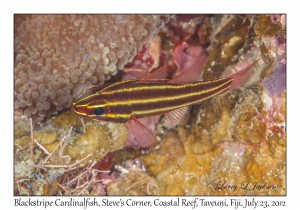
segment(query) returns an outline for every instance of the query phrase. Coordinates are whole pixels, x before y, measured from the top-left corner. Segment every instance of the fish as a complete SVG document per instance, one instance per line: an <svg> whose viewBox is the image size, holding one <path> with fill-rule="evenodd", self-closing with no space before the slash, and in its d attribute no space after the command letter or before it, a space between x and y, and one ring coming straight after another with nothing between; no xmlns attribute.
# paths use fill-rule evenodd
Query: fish
<svg viewBox="0 0 300 210"><path fill-rule="evenodd" d="M234 89L242 85L249 77L250 71L256 64L259 59L254 62L242 70L225 78L207 81L193 81L199 77L199 69L192 67L187 69L172 79L165 79L167 72L167 66L163 67L149 75L141 74L140 78L133 79L112 83L93 86L85 91L75 99L72 105L72 110L80 116L95 120L117 123L124 123L129 128L141 145L142 148L150 148L156 146L158 142L154 134L144 125L138 119L161 115L172 120L176 126L189 110L190 106L217 95Z"/></svg>

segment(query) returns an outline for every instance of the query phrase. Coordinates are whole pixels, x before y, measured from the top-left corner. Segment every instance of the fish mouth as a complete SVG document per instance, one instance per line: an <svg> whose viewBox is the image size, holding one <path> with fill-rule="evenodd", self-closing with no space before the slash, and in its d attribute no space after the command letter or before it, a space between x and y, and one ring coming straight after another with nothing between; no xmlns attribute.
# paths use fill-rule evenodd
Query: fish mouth
<svg viewBox="0 0 300 210"><path fill-rule="evenodd" d="M85 116L87 115L86 109L86 105L79 105L74 102L72 105L72 110L76 113L80 115Z"/></svg>

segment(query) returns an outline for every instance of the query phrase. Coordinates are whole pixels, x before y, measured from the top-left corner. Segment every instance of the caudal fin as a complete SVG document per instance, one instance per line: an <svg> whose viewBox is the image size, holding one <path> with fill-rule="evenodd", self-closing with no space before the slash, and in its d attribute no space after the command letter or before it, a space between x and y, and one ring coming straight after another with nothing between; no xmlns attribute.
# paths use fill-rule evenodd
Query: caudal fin
<svg viewBox="0 0 300 210"><path fill-rule="evenodd" d="M229 76L228 79L233 79L233 82L232 82L228 91L235 89L241 86L246 83L249 79L251 75L251 71L250 71L257 63L260 59L257 60L242 70L236 73Z"/></svg>

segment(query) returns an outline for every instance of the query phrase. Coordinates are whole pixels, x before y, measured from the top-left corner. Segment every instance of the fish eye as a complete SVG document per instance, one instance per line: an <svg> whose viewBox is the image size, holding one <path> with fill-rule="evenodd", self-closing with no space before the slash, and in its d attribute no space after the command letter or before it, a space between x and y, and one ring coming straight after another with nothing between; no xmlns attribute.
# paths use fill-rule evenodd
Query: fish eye
<svg viewBox="0 0 300 210"><path fill-rule="evenodd" d="M98 107L94 109L93 113L98 116L103 114L104 113L104 109L102 107Z"/></svg>

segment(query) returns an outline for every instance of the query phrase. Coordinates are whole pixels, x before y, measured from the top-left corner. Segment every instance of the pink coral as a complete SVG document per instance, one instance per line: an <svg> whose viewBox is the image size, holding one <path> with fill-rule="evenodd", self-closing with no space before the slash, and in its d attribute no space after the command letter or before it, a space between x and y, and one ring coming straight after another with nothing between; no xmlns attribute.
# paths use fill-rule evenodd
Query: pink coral
<svg viewBox="0 0 300 210"><path fill-rule="evenodd" d="M242 144L238 141L234 142L234 143L226 141L224 142L222 142L218 144L220 146L225 149L230 150L228 149L233 149L233 153L237 158L241 158L241 157L245 151L247 146L248 145Z"/></svg>
<svg viewBox="0 0 300 210"><path fill-rule="evenodd" d="M198 69L201 72L206 60L208 55L206 51L202 46L198 45L191 45L184 41L183 41L176 44L173 50L174 56L173 55L174 62L177 66L178 67L177 74L178 74L187 69L194 67Z"/></svg>
<svg viewBox="0 0 300 210"><path fill-rule="evenodd" d="M263 93L261 97L264 104L264 110L268 113L264 116L257 116L257 119L263 122L266 126L267 130L267 134L269 135L273 134L273 128L277 127L279 126L275 119L276 118L284 122L285 120L285 113L282 113L281 107L282 103L281 97L283 93L286 89L286 65L284 57L279 56L276 59L274 66L273 72L267 77L263 80L262 84L264 88Z"/></svg>
<svg viewBox="0 0 300 210"><path fill-rule="evenodd" d="M270 15L270 17L271 21L275 24L279 24L281 19L281 16L278 14L272 14L274 15Z"/></svg>
<svg viewBox="0 0 300 210"><path fill-rule="evenodd" d="M262 84L268 93L272 96L279 97L286 88L286 64L285 64L280 61L284 58L280 57L278 57L276 60L274 69L272 73L266 78L263 80Z"/></svg>
<svg viewBox="0 0 300 210"><path fill-rule="evenodd" d="M276 51L276 55L279 56L284 56L286 52L286 40L281 38L280 38L275 37L271 38L271 41L273 45L277 50Z"/></svg>
<svg viewBox="0 0 300 210"><path fill-rule="evenodd" d="M275 96L270 97L265 93L263 93L262 98L263 101L265 105L264 108L267 113L265 116L257 115L256 118L259 121L263 122L266 126L267 135L271 135L274 133L272 128L280 126L284 127L285 125L284 123L279 125L275 120L275 117L279 118L280 120L285 121L285 113L282 113L281 108L281 99Z"/></svg>

